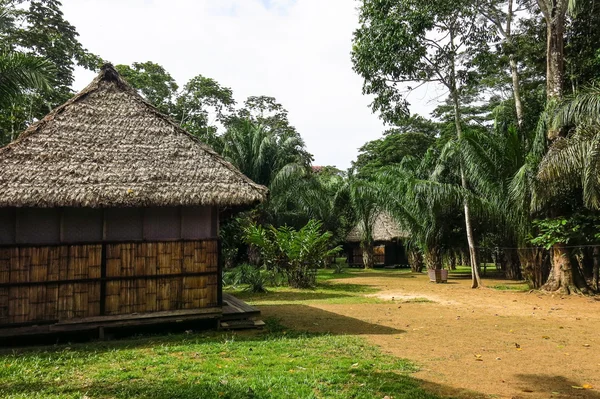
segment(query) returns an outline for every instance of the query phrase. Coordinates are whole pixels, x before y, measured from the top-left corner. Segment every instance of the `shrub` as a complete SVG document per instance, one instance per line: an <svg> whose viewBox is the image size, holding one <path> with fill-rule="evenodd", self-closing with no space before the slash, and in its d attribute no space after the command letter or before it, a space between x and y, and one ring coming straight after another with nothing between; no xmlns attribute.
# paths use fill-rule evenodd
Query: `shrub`
<svg viewBox="0 0 600 399"><path fill-rule="evenodd" d="M248 285L244 290L249 291L256 293L263 293L267 292L266 286L274 280L272 274L261 267L257 267L247 264L243 264L225 273L224 274L223 283L228 286L236 287L240 285Z"/></svg>
<svg viewBox="0 0 600 399"><path fill-rule="evenodd" d="M327 258L334 256L341 251L341 247L331 248L331 233L321 231L322 223L311 219L299 232L288 226L277 228L270 226L266 228L252 224L244 230L247 243L259 249L267 270L284 273L290 286L297 288L307 288L316 285L316 271L318 267L323 266Z"/></svg>
<svg viewBox="0 0 600 399"><path fill-rule="evenodd" d="M345 263L335 263L333 273L336 274L343 274L345 269L346 265Z"/></svg>

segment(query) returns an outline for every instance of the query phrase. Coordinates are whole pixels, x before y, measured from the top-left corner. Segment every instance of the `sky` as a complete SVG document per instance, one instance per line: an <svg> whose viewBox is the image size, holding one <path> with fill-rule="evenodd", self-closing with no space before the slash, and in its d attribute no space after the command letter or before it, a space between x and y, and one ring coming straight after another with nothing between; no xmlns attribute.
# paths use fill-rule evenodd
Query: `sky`
<svg viewBox="0 0 600 399"><path fill-rule="evenodd" d="M63 11L67 20L76 27L84 47L115 65L151 61L162 65L181 86L198 73L217 80L221 85L232 88L236 100L240 105L250 95L274 96L288 111L291 124L297 128L315 159L313 165L332 165L345 170L357 156L359 147L368 141L379 138L385 129L383 122L370 109L370 98L362 95L362 79L353 72L350 56L352 35L358 24L357 0L63 0ZM411 95L412 111L427 115L433 108L431 89L425 88ZM74 88L79 91L94 78L93 72L77 68Z"/></svg>

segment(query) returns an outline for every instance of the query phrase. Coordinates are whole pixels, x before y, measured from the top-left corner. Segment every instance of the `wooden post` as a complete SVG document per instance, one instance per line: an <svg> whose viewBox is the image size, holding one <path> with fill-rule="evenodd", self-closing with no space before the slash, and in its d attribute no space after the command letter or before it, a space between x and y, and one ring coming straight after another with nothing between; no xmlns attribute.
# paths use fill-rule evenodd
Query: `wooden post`
<svg viewBox="0 0 600 399"><path fill-rule="evenodd" d="M217 241L217 266L218 264L217 271L217 300L218 306L223 307L223 268L221 250L222 252L222 243L220 237Z"/></svg>
<svg viewBox="0 0 600 399"><path fill-rule="evenodd" d="M107 252L106 243L102 243L101 258L101 271L100 294L100 315L103 316L105 315L106 307L106 288L107 266Z"/></svg>

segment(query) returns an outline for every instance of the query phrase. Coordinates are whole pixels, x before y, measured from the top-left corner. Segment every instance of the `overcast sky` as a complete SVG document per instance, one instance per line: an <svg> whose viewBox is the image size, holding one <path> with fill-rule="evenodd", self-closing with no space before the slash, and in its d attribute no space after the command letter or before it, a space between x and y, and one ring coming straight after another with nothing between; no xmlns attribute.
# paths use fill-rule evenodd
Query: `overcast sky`
<svg viewBox="0 0 600 399"><path fill-rule="evenodd" d="M369 109L370 99L361 94L362 79L353 72L350 57L352 34L358 24L356 0L63 0L63 10L68 21L76 27L83 45L90 51L115 64L152 61L164 66L182 87L190 78L200 74L215 79L222 85L232 88L236 99L240 104L250 95L266 95L275 97L289 112L289 119L306 141L308 149L315 157L314 165L334 165L345 170L356 157L358 148L368 141L381 137L384 125ZM433 95L424 90L411 96L414 111L425 114L434 107L427 99ZM95 74L77 69L75 87L77 91L86 86Z"/></svg>

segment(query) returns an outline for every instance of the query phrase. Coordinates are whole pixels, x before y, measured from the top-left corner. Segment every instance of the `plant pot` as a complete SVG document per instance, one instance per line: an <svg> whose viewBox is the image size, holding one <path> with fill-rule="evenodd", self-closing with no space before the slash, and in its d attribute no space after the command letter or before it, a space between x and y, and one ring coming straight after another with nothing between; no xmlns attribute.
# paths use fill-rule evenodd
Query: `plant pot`
<svg viewBox="0 0 600 399"><path fill-rule="evenodd" d="M441 270L437 269L429 269L428 271L428 275L431 282L440 283L447 283L448 277L448 270L444 269Z"/></svg>

